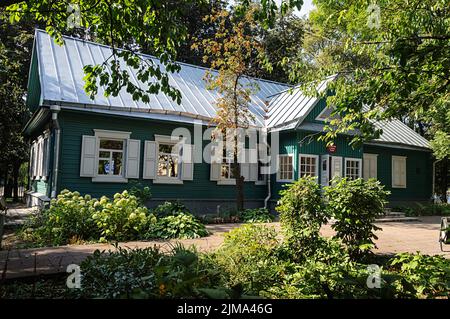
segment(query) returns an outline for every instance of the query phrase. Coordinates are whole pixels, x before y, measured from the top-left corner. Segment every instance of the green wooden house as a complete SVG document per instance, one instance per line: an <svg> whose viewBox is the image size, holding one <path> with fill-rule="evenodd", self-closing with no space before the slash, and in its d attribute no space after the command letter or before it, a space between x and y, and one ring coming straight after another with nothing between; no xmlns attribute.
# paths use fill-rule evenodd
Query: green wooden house
<svg viewBox="0 0 450 319"><path fill-rule="evenodd" d="M100 64L111 55L111 47L64 36L65 46L58 46L46 32L37 30L34 45L29 77L27 103L33 115L23 130L30 140L30 186L27 195L29 205L41 205L57 195L64 188L95 196L110 195L128 188L135 182L151 187L152 197L149 206L168 200L181 200L196 213L206 213L235 206L235 183L226 157L210 162L195 157L200 147L207 158L211 153L206 150L213 145L210 136L210 121L216 111L215 102L218 96L216 92L208 90L203 79L206 68L181 63L181 72L170 75L170 83L182 92L182 102L178 104L161 93L153 96L149 103L134 101L124 88L117 96L105 97L102 86L94 100L85 95L82 66L89 64ZM243 162L241 168L245 181L245 206L250 207L275 206L282 185L306 175L317 176L319 183L326 186L334 175L352 178L377 178L391 190L390 202L393 206L401 202L427 201L431 198L433 179L433 160L427 141L400 121L375 123L384 129L381 137L356 150L348 145L349 136L339 136L333 148L326 148L324 144L311 137L321 133L329 111L324 100L305 96L300 90L285 84L253 78L247 78L248 83L256 84L259 89L252 95L250 109L255 117L251 129L277 134L279 152L271 151L272 174L262 174L262 160ZM173 139L174 130L195 137L190 141ZM135 76L136 70L128 68L134 84L146 88ZM248 137L243 159L247 159L253 145ZM325 90L330 77L320 84L319 90ZM158 64L158 60L150 56L143 56Z"/></svg>

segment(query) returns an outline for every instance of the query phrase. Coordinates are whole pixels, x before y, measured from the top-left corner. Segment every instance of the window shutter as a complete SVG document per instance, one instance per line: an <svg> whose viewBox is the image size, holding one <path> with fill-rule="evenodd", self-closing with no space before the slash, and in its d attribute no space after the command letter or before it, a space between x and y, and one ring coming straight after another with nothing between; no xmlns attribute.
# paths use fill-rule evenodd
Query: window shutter
<svg viewBox="0 0 450 319"><path fill-rule="evenodd" d="M219 148L219 143L215 141L210 143L210 148L211 146L210 153L210 180L213 181L218 181L220 180L221 172L221 163L223 159L222 154L222 149Z"/></svg>
<svg viewBox="0 0 450 319"><path fill-rule="evenodd" d="M139 178L139 174L140 150L140 140L136 140L130 139L127 142L126 166L126 177L129 178Z"/></svg>
<svg viewBox="0 0 450 319"><path fill-rule="evenodd" d="M50 145L49 138L47 135L44 140L44 157L43 176L48 177L49 175L49 163L50 149Z"/></svg>
<svg viewBox="0 0 450 319"><path fill-rule="evenodd" d="M257 181L258 179L258 161L256 149L251 149L250 148L249 153L251 157L249 158L251 159L249 163L250 169L249 177L249 181ZM253 154L251 153L254 152Z"/></svg>
<svg viewBox="0 0 450 319"><path fill-rule="evenodd" d="M157 143L154 141L145 141L144 150L144 160L143 175L143 179L155 179L156 177L157 165Z"/></svg>
<svg viewBox="0 0 450 319"><path fill-rule="evenodd" d="M219 163L212 162L210 165L210 180L213 181L218 181L220 178L220 172L221 164Z"/></svg>
<svg viewBox="0 0 450 319"><path fill-rule="evenodd" d="M181 179L184 180L193 180L194 164L193 158L194 152L194 145L190 144L183 144L182 168L182 174Z"/></svg>
<svg viewBox="0 0 450 319"><path fill-rule="evenodd" d="M36 175L35 174L35 164L36 160L35 149L35 145L34 141L31 145L30 152L30 175L33 180Z"/></svg>
<svg viewBox="0 0 450 319"><path fill-rule="evenodd" d="M244 178L244 181L249 181L250 179L250 154L248 149L243 149L244 153L245 162L241 163L240 162L240 166L241 176L245 177Z"/></svg>
<svg viewBox="0 0 450 319"><path fill-rule="evenodd" d="M82 138L81 160L80 163L80 177L92 177L95 175L96 159L96 136L91 136L83 135Z"/></svg>
<svg viewBox="0 0 450 319"><path fill-rule="evenodd" d="M43 165L44 165L43 160L44 151L43 146L43 140L44 139L40 138L38 144L38 156L39 160L38 161L38 169L37 174L41 179L43 176L43 170L44 172Z"/></svg>

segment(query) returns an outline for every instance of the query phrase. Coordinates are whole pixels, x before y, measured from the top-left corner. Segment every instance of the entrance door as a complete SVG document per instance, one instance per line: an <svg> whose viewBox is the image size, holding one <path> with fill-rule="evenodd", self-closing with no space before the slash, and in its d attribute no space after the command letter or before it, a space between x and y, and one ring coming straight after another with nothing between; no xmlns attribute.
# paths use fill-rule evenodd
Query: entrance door
<svg viewBox="0 0 450 319"><path fill-rule="evenodd" d="M321 178L321 185L324 186L328 186L329 184L330 169L329 166L330 156L328 155L322 155L321 158L320 166Z"/></svg>
<svg viewBox="0 0 450 319"><path fill-rule="evenodd" d="M342 177L342 157L338 156L332 156L331 159L331 178L333 178L337 176L340 177Z"/></svg>

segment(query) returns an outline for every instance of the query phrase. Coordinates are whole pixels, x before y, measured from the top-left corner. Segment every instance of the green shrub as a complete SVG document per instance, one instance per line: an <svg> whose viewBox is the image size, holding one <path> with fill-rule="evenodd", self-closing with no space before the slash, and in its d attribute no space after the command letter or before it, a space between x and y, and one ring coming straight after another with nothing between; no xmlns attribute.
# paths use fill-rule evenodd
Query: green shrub
<svg viewBox="0 0 450 319"><path fill-rule="evenodd" d="M404 206L402 207L397 207L393 209L406 213L404 214L407 216L450 216L450 204L446 203L442 203L436 204L432 203L428 204L424 204L416 203L415 206L409 207Z"/></svg>
<svg viewBox="0 0 450 319"><path fill-rule="evenodd" d="M325 193L327 201L327 208L330 213L337 221L331 226L336 232L335 237L340 238L344 244L348 247L351 257L357 260L371 253L371 248L375 247L373 240L377 238L373 231L380 230L380 228L374 225L375 219L384 213L384 206L386 202L386 198L389 193L377 180L373 179L366 181L362 179L350 180L344 178L332 180L332 186L325 187Z"/></svg>
<svg viewBox="0 0 450 319"><path fill-rule="evenodd" d="M82 262L81 267L82 277L81 290L77 291L78 297L99 298L189 298L202 296L200 289L213 288L218 279L219 273L207 258L192 249L187 249L181 246L176 246L167 253L161 252L157 247L131 250L119 248L114 252L103 252L97 251Z"/></svg>
<svg viewBox="0 0 450 319"><path fill-rule="evenodd" d="M208 232L203 224L196 219L193 215L180 212L176 215L170 215L159 219L155 224L151 225L149 230L146 235L146 238L153 238L172 239L170 238L187 239L198 238L208 236Z"/></svg>
<svg viewBox="0 0 450 319"><path fill-rule="evenodd" d="M129 183L133 186L131 186L128 191L129 194L136 197L140 205L144 206L150 199L151 197L151 192L149 187L147 186L144 187L138 182L133 181Z"/></svg>
<svg viewBox="0 0 450 319"><path fill-rule="evenodd" d="M240 214L240 218L243 222L250 223L268 223L273 221L274 220L274 216L265 208L257 208L253 209L247 209L241 212Z"/></svg>
<svg viewBox="0 0 450 319"><path fill-rule="evenodd" d="M170 202L167 201L162 204L158 205L157 207L152 210L152 213L159 218L178 215L180 213L185 213L190 214L189 210L185 207L185 205L178 201Z"/></svg>
<svg viewBox="0 0 450 319"><path fill-rule="evenodd" d="M226 234L223 243L214 255L216 261L226 277L225 284L228 288L241 287L245 293L258 293L271 285L275 282L281 281L284 265L277 257L277 249L279 245L277 238L277 234L274 228L262 225L248 224L232 230Z"/></svg>
<svg viewBox="0 0 450 319"><path fill-rule="evenodd" d="M20 233L22 238L32 242L39 246L46 245L63 245L72 242L85 241L97 239L100 233L92 216L95 210L94 205L97 199L93 199L88 195L82 196L77 192L71 192L63 189L56 199L51 200L49 208L41 212L39 215L31 217L27 222Z"/></svg>
<svg viewBox="0 0 450 319"><path fill-rule="evenodd" d="M156 217L148 213L147 207L141 207L138 200L135 196L131 195L126 190L121 193L115 193L113 201L104 196L100 200L95 202L94 206L97 210L92 216L101 232L102 237L100 239L101 241L106 240L114 240L121 241L140 238L146 232L147 228L156 222Z"/></svg>
<svg viewBox="0 0 450 319"><path fill-rule="evenodd" d="M429 298L444 297L448 298L450 295L450 261L442 256L435 255L435 256L422 255L418 253L414 254L406 253L402 253L395 256L394 260L391 260L390 264L402 277L402 279L397 281L397 289L402 291L413 292L411 297L422 298Z"/></svg>
<svg viewBox="0 0 450 319"><path fill-rule="evenodd" d="M328 215L323 203L322 196L319 185L314 178L302 178L291 184L287 185L286 189L280 191L281 198L276 209L280 214L280 221L285 239L286 245L290 250L293 259L299 261L314 254L317 246L321 242L321 237L319 232L321 227L327 220Z"/></svg>

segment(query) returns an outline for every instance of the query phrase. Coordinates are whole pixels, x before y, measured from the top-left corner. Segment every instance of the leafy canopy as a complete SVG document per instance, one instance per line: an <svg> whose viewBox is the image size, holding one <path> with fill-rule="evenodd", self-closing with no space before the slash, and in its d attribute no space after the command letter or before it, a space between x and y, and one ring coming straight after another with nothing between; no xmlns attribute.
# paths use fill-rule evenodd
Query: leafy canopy
<svg viewBox="0 0 450 319"><path fill-rule="evenodd" d="M303 50L306 53L299 58L290 76L301 82L322 79L326 76L334 74L340 75L330 88L336 93L327 100L335 109L334 113L341 116L331 121L326 137L329 141L335 138L338 133L344 133L357 128L362 134L354 136L354 144L379 136L382 130L373 127L373 121L397 118L402 120L421 133L433 140L431 144L437 158L443 158L450 154L450 58L450 18L448 0L379 0L373 5L371 0L345 0L337 2L332 0L316 0L317 9L310 14L310 25L305 38Z"/></svg>

